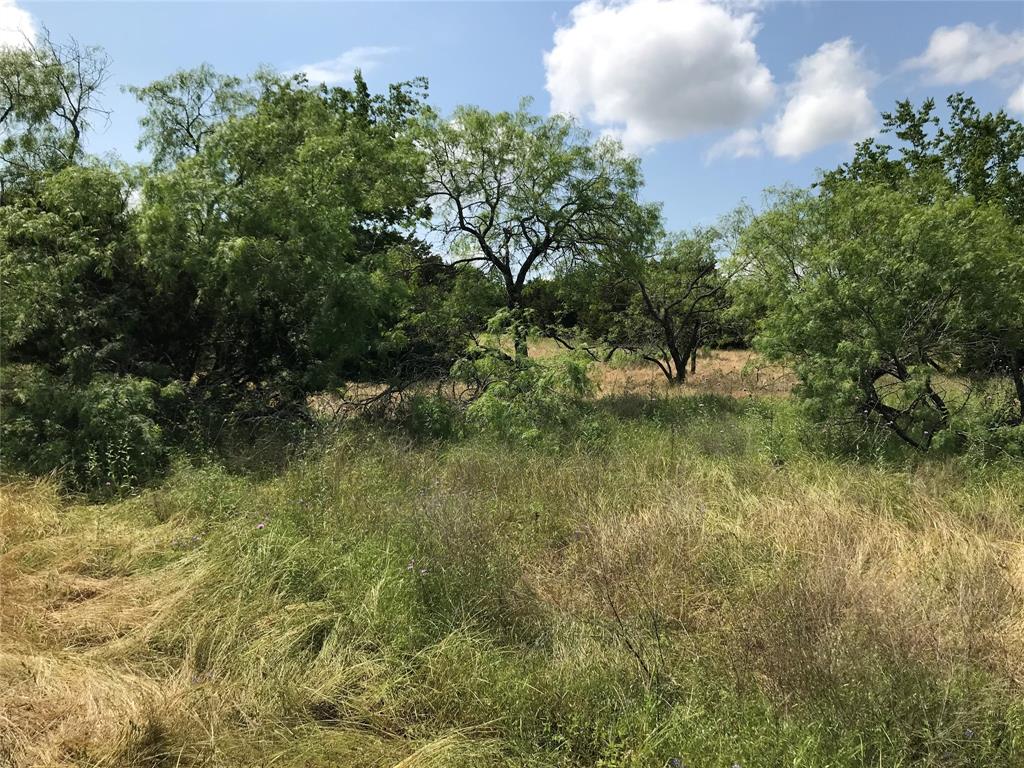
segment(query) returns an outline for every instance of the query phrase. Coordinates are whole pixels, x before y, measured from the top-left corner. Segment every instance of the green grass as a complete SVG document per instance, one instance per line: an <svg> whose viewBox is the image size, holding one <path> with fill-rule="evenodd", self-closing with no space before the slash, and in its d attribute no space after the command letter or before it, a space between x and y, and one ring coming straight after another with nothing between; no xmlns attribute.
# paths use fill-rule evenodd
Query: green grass
<svg viewBox="0 0 1024 768"><path fill-rule="evenodd" d="M740 404L728 398L680 397L653 401L622 397L598 401L601 433L585 444L527 447L476 436L440 441L411 438L396 430L363 425L340 432L274 476L232 473L215 463L181 463L161 486L119 503L95 506L56 496L50 484L8 484L0 561L7 583L0 648L0 707L7 726L0 743L14 765L219 766L665 766L677 759L687 766L1011 766L1024 764L1024 469L1015 465L978 466L965 460L884 465L848 462L803 448L808 433L789 402Z"/></svg>

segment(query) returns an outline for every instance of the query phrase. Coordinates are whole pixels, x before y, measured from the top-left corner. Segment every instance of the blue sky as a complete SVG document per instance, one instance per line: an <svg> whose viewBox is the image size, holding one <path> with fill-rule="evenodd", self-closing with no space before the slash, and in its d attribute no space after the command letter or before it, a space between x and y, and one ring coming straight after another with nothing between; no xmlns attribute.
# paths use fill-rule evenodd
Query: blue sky
<svg viewBox="0 0 1024 768"><path fill-rule="evenodd" d="M712 4L711 0L642 0L586 3L516 2L319 3L37 2L0 0L0 28L13 20L47 27L58 40L67 36L105 48L113 63L104 101L113 111L109 125L97 128L89 148L136 160L138 107L119 86L146 83L177 69L208 62L226 73L245 74L264 64L280 70L309 69L327 77L346 77L351 66L360 63L372 88L423 74L430 79L431 102L444 113L464 102L492 109L514 108L522 96L533 97L536 111L571 110L595 131L616 134L642 156L649 199L662 201L670 227L681 228L712 221L744 199L756 204L766 186L813 181L816 169L835 166L849 155L851 143L877 127L877 113L899 98L923 99L965 89L986 109L1024 108L1024 2L796 2Z"/></svg>

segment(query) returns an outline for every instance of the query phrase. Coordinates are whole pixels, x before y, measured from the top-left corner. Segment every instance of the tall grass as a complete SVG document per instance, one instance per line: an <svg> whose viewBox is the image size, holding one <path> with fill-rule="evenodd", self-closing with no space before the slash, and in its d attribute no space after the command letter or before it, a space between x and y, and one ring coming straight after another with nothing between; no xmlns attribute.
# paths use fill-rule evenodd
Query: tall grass
<svg viewBox="0 0 1024 768"><path fill-rule="evenodd" d="M552 449L505 444L480 436L432 443L370 426L351 428L273 477L233 474L215 464L180 465L162 486L116 504L93 505L58 496L50 483L4 485L0 542L0 765L203 766L1011 766L1024 764L1024 468L945 461L903 466L843 462L803 448L803 427L787 402L740 404L728 398L682 397L654 401L622 396L602 400L602 440Z"/></svg>

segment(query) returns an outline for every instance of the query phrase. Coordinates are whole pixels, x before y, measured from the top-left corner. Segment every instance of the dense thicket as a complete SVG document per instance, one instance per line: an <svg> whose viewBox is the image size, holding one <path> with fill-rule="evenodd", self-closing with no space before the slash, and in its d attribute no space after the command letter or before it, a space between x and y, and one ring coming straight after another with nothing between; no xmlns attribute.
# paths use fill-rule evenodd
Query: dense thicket
<svg viewBox="0 0 1024 768"><path fill-rule="evenodd" d="M884 115L885 130L901 140L898 150L870 139L858 145L853 160L824 176L815 191L780 191L746 229L733 259L743 273L734 290L748 314L757 318L757 344L771 357L791 364L801 379L800 393L820 419L855 430L886 431L915 448L961 448L973 441L1000 452L1020 453L1023 445L1021 425L1024 420L1024 233L1019 216L1024 209L1024 126L1003 114L982 114L971 99L958 94L949 99L949 124L943 127L930 100L917 109L902 101L894 113Z"/></svg>
<svg viewBox="0 0 1024 768"><path fill-rule="evenodd" d="M869 140L811 189L778 192L759 216L742 207L712 228L666 234L657 205L642 204L640 164L613 141L595 140L570 119L465 107L444 120L426 106L426 82L414 80L372 95L358 72L351 88L330 88L262 71L247 79L219 74L205 65L129 90L145 105L140 142L151 162L134 168L87 155L88 128L104 112L98 98L108 72L102 51L44 40L34 47L0 50L0 258L4 272L1 343L4 464L37 472L59 469L80 487L129 486L159 471L173 442L200 437L227 420L310 419L309 395L369 381L388 392L454 375L475 403L468 415L506 435L536 435L536 425L549 422L570 433L572 400L588 392L581 356L559 368L526 359L526 338L538 330L599 360L620 352L657 365L670 383L684 383L702 346L746 339L795 370L814 417L850 432L888 433L917 449L985 444L1000 451L1020 450L1024 403L1024 127L1003 113L985 114L965 95L951 96L943 125L933 102L901 104L883 120L896 145ZM516 355L503 351L500 336L511 335Z"/></svg>
<svg viewBox="0 0 1024 768"><path fill-rule="evenodd" d="M132 483L160 467L168 431L203 430L227 417L302 417L308 394L360 379L405 381L445 373L499 301L489 279L475 269L444 263L414 232L426 216L423 155L414 142L413 124L423 109L424 82L393 85L385 95L371 95L357 72L354 89L326 88L262 72L248 82L217 75L204 66L133 91L147 105L142 142L153 150L154 163L138 170L112 166L83 154L81 139L84 122L68 122L63 83L92 70L99 81L104 65L95 52L51 47L3 53L5 90L16 95L9 109L0 229L5 289L3 328L5 459L36 471L62 468L81 485ZM139 436L122 435L124 414L143 424Z"/></svg>

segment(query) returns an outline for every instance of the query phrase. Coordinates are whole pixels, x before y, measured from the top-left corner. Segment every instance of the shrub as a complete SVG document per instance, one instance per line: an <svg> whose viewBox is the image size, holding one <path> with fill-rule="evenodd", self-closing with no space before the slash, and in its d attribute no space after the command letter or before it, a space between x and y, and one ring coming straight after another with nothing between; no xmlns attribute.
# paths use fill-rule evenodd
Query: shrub
<svg viewBox="0 0 1024 768"><path fill-rule="evenodd" d="M464 428L464 416L454 401L438 394L431 395L416 393L401 400L396 414L399 425L414 438L430 440L446 440L459 437Z"/></svg>
<svg viewBox="0 0 1024 768"><path fill-rule="evenodd" d="M594 389L588 374L589 360L582 356L562 356L549 360L537 360L521 357L514 360L496 350L489 350L474 359L465 359L456 364L453 374L466 383L478 387L481 393L467 409L468 422L480 431L508 440L536 444L563 442L568 439L591 438L601 430L594 410L583 401Z"/></svg>
<svg viewBox="0 0 1024 768"><path fill-rule="evenodd" d="M4 370L0 394L3 410L0 448L5 467L35 473L59 472L70 487L87 491L109 493L122 492L149 480L164 468L167 458L161 429L156 420L159 404L164 395L153 381L130 376L98 375L81 387L34 366L12 366Z"/></svg>
<svg viewBox="0 0 1024 768"><path fill-rule="evenodd" d="M769 358L791 364L800 382L795 392L820 422L846 426L852 438L858 431L886 432L920 452L962 450L973 425L998 420L1008 427L1020 423L1022 403L999 404L988 414L974 410L973 402L985 389L1020 377L1019 359L1021 298L1024 293L1024 265L1019 230L996 205L979 205L971 198L942 195L923 203L913 190L893 190L882 186L846 183L817 197L800 193L786 194L745 231L743 250L752 259L737 289L738 300L763 306L756 342Z"/></svg>

